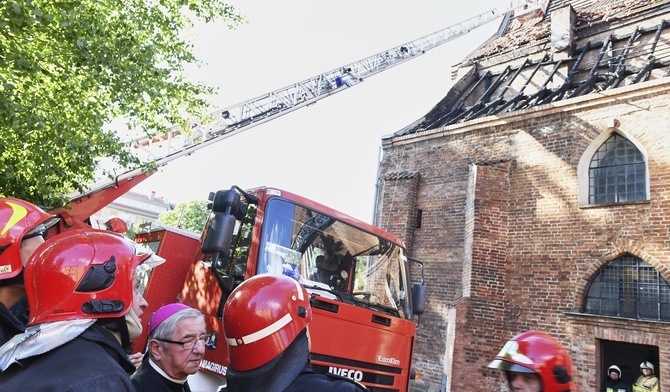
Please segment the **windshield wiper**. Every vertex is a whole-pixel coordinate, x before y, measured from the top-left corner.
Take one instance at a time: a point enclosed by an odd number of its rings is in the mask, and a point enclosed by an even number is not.
[[[326,292],[332,294],[337,297],[337,299],[341,301],[342,302],[348,303],[352,303],[355,301],[345,301],[345,298],[342,296],[347,294],[348,293],[337,291],[332,289],[317,285],[309,285],[303,284],[303,288],[310,290],[316,290]]]
[[[356,305],[370,309],[376,310],[385,313],[393,315],[400,318],[400,313],[398,309],[388,306],[355,297],[355,295],[360,294],[370,294],[368,293],[342,293],[347,295]]]
[[[351,293],[339,291],[317,285],[307,285],[303,284],[304,288],[310,290],[316,290],[326,292],[335,295],[339,301],[368,309],[375,310],[392,315],[396,317],[400,317],[400,311],[395,308],[370,301],[365,299],[357,298],[356,295],[362,295],[369,299],[371,293],[365,292],[357,292]]]

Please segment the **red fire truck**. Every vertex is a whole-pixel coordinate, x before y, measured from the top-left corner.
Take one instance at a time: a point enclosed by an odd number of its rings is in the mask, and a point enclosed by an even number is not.
[[[267,273],[289,275],[310,291],[314,317],[309,329],[312,342],[311,361],[315,371],[329,372],[348,377],[367,385],[372,391],[406,391],[414,374],[411,365],[416,324],[413,319],[422,313],[425,305],[425,288],[422,282],[411,283],[408,262],[403,245],[397,238],[373,226],[290,192],[273,188],[259,188],[247,191],[234,187],[211,195],[211,215],[200,241],[194,241],[192,235],[170,228],[138,235],[135,241],[149,245],[174,266],[154,269],[147,282],[146,296],[151,308],[156,308],[170,298],[199,309],[206,315],[207,325],[216,337],[209,346],[201,365],[201,372],[190,382],[209,391],[224,385],[228,359],[222,326],[223,305],[230,292],[241,282],[256,274]],[[173,263],[187,254],[195,254],[183,280],[183,262]],[[146,340],[145,336],[136,341],[136,348],[142,347]],[[184,241],[179,247],[169,246],[178,238]],[[180,279],[184,288],[177,292],[173,289]],[[152,312],[148,308],[145,318]]]

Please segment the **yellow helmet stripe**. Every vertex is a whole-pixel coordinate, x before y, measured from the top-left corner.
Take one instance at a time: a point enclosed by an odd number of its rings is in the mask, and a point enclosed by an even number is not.
[[[11,202],[6,202],[6,204],[10,206],[13,210],[12,215],[5,225],[5,226],[0,233],[0,235],[4,235],[7,231],[19,222],[19,221],[27,216],[27,209],[21,206]]]

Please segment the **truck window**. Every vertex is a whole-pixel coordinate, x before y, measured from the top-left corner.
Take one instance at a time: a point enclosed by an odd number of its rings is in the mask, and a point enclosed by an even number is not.
[[[256,205],[251,204],[247,206],[247,212],[243,220],[236,223],[236,227],[232,242],[231,243],[231,264],[228,269],[227,274],[234,277],[236,282],[240,282],[243,281],[246,271],[249,252],[251,246],[253,227],[256,215],[257,209]]]
[[[308,209],[279,198],[272,198],[266,206],[260,244],[257,273],[270,273],[287,275],[297,280],[313,294],[348,302],[397,316],[411,318],[411,302],[406,296],[408,281],[403,247],[319,212]]]

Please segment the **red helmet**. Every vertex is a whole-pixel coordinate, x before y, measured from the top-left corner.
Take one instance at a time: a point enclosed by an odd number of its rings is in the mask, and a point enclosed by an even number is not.
[[[573,371],[570,357],[566,349],[550,335],[542,332],[534,331],[529,331],[520,334],[509,340],[488,367],[509,371],[527,373],[537,373],[541,379],[544,392],[577,391],[572,378]]]
[[[129,311],[133,300],[133,275],[137,266],[152,255],[151,253],[138,253],[130,241],[115,233],[103,230],[85,229],[76,229],[53,236],[39,246],[29,259],[25,269],[26,290],[30,309],[30,317],[28,325],[57,321],[87,318],[114,318],[123,316]]]
[[[38,207],[28,202],[19,199],[9,198],[0,198],[0,280],[10,279],[18,275],[23,268],[20,251],[20,244],[23,239],[42,234],[50,227],[57,223],[59,218],[53,215],[47,213]]]
[[[248,371],[267,363],[286,349],[307,326],[312,318],[312,312],[307,291],[295,280],[286,276],[262,274],[253,277],[239,285],[231,294],[225,303],[223,320],[226,339],[228,345],[231,368],[238,371]]]

